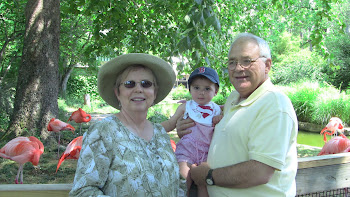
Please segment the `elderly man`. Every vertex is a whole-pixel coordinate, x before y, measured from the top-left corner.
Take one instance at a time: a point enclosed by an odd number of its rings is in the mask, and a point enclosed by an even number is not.
[[[272,65],[270,50],[265,40],[249,33],[242,33],[237,36],[232,44],[228,54],[228,61],[227,65],[230,81],[235,89],[228,98],[224,107],[224,116],[220,123],[216,125],[209,151],[207,163],[192,166],[190,171],[191,177],[197,185],[208,185],[209,196],[282,196],[296,196],[295,178],[297,170],[297,155],[296,142],[298,129],[296,114],[288,97],[277,89],[271,82],[268,75]],[[187,132],[185,129],[194,124],[186,120],[180,120],[177,125],[179,137]]]

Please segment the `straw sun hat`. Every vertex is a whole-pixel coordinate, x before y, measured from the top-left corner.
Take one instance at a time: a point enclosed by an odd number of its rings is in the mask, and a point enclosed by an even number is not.
[[[115,97],[114,89],[117,76],[121,74],[123,70],[129,66],[137,64],[141,64],[150,69],[154,73],[158,87],[158,91],[154,103],[155,104],[163,100],[168,94],[171,90],[174,84],[176,77],[172,67],[165,61],[157,57],[148,54],[138,53],[131,53],[129,54],[122,55],[109,61],[101,67],[98,73],[98,91],[103,100],[113,107],[120,110],[119,102],[116,96]]]

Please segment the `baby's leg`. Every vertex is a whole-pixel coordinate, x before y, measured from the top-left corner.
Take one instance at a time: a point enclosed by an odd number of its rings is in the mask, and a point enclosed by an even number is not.
[[[181,176],[182,176],[186,179],[187,179],[190,168],[190,164],[189,164],[186,162],[179,162],[178,165],[179,163],[180,172]]]
[[[188,176],[190,168],[190,164],[186,162],[179,162],[180,173],[182,177],[184,177],[186,180],[187,190],[188,192],[192,183],[192,181],[190,177],[191,176]]]
[[[209,197],[208,190],[207,192],[207,187],[205,186],[198,186],[198,196],[203,197]]]

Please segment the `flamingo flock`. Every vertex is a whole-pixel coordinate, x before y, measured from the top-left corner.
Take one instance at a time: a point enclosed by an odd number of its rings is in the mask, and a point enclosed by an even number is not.
[[[344,127],[342,122],[340,118],[336,117],[332,117],[329,122],[326,126],[320,133],[322,135],[323,133],[324,137],[323,139],[325,143],[320,152],[319,151],[318,156],[323,155],[334,154],[341,153],[350,152],[350,139],[349,139],[343,134],[344,130]],[[327,139],[326,135],[331,135],[332,137],[328,142]],[[326,131],[331,131],[329,132]],[[338,135],[339,132],[339,137]]]
[[[40,158],[44,151],[44,146],[42,142],[34,136],[26,137],[21,136],[15,138],[11,140],[3,146],[0,150],[0,157],[11,160],[16,161],[19,165],[17,175],[15,179],[15,183],[18,184],[18,183],[23,184],[23,167],[25,163],[30,162],[36,167],[39,163]],[[66,130],[70,130],[74,135],[75,128],[71,124],[67,123],[53,117],[49,122],[47,126],[47,131],[52,131],[58,133],[58,154],[59,160],[57,165],[56,174],[62,162],[66,159],[78,159],[80,154],[82,143],[83,136],[80,136],[72,140],[68,145],[64,153],[59,158],[60,132]],[[77,123],[89,122],[91,119],[91,115],[88,114],[80,108],[77,111],[73,112],[68,121],[74,121]],[[80,132],[81,130],[81,124],[80,126]]]

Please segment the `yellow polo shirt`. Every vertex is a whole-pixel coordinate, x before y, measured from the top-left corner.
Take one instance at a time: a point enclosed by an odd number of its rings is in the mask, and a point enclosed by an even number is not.
[[[298,127],[296,114],[289,98],[275,87],[269,78],[245,100],[236,105],[239,98],[238,92],[233,91],[227,100],[224,109],[224,116],[220,123],[216,125],[208,155],[208,163],[213,169],[232,165],[246,161],[255,160],[277,169],[270,181],[266,184],[244,189],[227,188],[215,186],[208,186],[208,191],[210,196],[245,196],[249,197],[256,196],[264,196],[268,197],[279,196],[296,196],[296,189],[295,178],[297,170],[297,151],[296,146]]]

